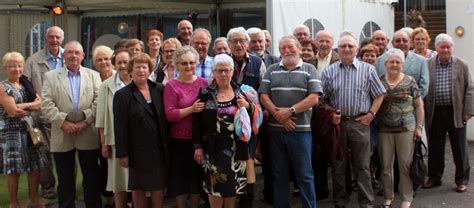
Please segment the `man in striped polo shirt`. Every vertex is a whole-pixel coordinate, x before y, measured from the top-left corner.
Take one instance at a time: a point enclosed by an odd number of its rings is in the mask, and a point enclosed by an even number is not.
[[[371,65],[361,61],[355,58],[357,53],[357,42],[355,38],[349,34],[341,37],[338,43],[338,51],[341,59],[328,67],[323,73],[321,78],[324,95],[324,99],[329,101],[330,105],[340,110],[340,115],[334,115],[337,121],[341,121],[341,137],[345,149],[350,148],[352,163],[355,179],[357,181],[359,205],[361,207],[373,207],[373,203],[374,199],[369,167],[370,157],[370,130],[369,126],[381,104],[386,91],[378,77],[375,68]],[[345,207],[349,200],[345,185],[347,159],[332,161],[333,171],[333,193],[335,207]]]
[[[316,208],[316,201],[313,172],[311,160],[312,150],[312,138],[311,134],[310,121],[312,113],[312,107],[318,103],[319,96],[322,92],[319,78],[316,74],[316,70],[314,66],[303,62],[300,57],[301,49],[301,45],[295,37],[291,36],[284,36],[279,43],[279,48],[282,59],[280,63],[271,65],[266,72],[262,80],[259,90],[261,102],[264,108],[268,111],[271,116],[268,122],[271,139],[271,145],[274,203],[273,203],[276,208],[282,207],[289,208],[289,171],[290,161],[292,163],[298,185],[300,189],[302,202],[304,208]]]

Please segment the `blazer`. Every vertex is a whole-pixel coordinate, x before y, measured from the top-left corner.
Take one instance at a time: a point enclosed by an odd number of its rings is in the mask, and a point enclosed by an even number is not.
[[[131,83],[116,92],[113,101],[114,125],[116,153],[116,158],[120,158],[129,157],[129,167],[137,169],[148,170],[161,167],[169,161],[168,139],[169,131],[169,126],[164,114],[163,99],[162,100],[164,85],[148,80],[148,84],[151,98],[153,103],[153,108],[148,104],[134,82]]]
[[[471,77],[469,68],[466,62],[458,57],[452,55],[452,69],[451,92],[453,108],[454,124],[456,128],[460,128],[464,127],[463,120],[463,115],[474,115],[474,85]],[[435,96],[436,74],[436,66],[437,56],[436,56],[428,60],[429,72],[430,79],[429,92],[426,98],[425,109],[425,118],[426,126],[429,127],[432,121],[435,107]]]
[[[322,77],[321,76],[323,72],[319,70],[318,69],[318,62],[317,55],[315,55],[315,56],[309,59],[308,62],[308,63],[313,65],[316,69],[318,76],[318,77]],[[330,65],[339,60],[340,60],[340,58],[337,52],[333,50],[332,53],[329,65]]]
[[[409,51],[405,57],[404,68],[404,73],[413,77],[416,81],[420,90],[422,97],[426,97],[428,93],[429,82],[430,78],[429,75],[427,62],[425,58],[411,51]],[[376,69],[379,76],[383,75],[386,71],[385,67],[386,53],[377,58]]]
[[[275,63],[276,63],[280,62],[280,58],[277,57],[273,55],[264,53],[262,57],[261,57],[264,62],[265,66],[267,67]]]
[[[114,95],[117,90],[116,83],[119,78],[119,73],[115,72],[112,76],[106,80],[101,84],[98,96],[97,108],[96,117],[96,123],[95,121],[96,128],[104,128],[105,145],[115,145],[115,139],[113,121],[114,123],[113,116],[113,108],[112,110],[113,103],[113,99]]]
[[[67,70],[65,67],[47,72],[45,76],[44,84],[42,88],[42,103],[41,107],[44,115],[51,124],[51,152],[66,152],[74,149],[87,150],[98,149],[100,146],[98,136],[98,132],[94,125],[98,93],[101,82],[99,73],[90,69],[81,66],[80,71],[81,80],[80,83],[80,98],[78,108],[85,113],[87,126],[78,136],[64,133],[61,128],[68,113],[73,112],[72,96],[69,81],[67,75]]]

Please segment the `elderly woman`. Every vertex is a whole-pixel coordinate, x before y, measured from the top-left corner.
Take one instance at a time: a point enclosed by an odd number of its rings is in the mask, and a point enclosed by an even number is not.
[[[116,151],[116,158],[119,158],[119,162],[122,167],[129,168],[129,174],[128,189],[132,191],[134,207],[145,207],[146,193],[150,191],[153,207],[162,207],[163,201],[163,190],[165,190],[167,166],[169,159],[167,155],[168,127],[167,122],[165,118],[163,104],[163,85],[150,81],[148,78],[153,69],[153,61],[146,53],[140,53],[131,58],[127,66],[127,71],[131,74],[132,82],[115,93],[113,104],[114,127]]]
[[[112,57],[112,62],[114,63],[117,73],[113,74],[112,77],[103,82],[101,85],[98,97],[96,117],[96,126],[99,131],[101,146],[101,152],[103,157],[108,159],[108,169],[106,190],[114,193],[114,199],[116,207],[126,207],[127,197],[126,193],[128,180],[128,169],[119,165],[119,161],[115,157],[115,140],[113,120],[113,97],[116,91],[119,90],[131,82],[131,78],[128,72],[127,67],[130,57],[129,52],[123,49],[116,50]]]
[[[304,62],[308,62],[312,57],[314,57],[317,51],[317,48],[315,43],[310,39],[304,39],[300,41],[301,47],[302,45],[301,52],[301,57]]]
[[[398,49],[390,49],[387,53],[385,62],[386,72],[380,78],[387,91],[381,107],[378,113],[379,121],[379,138],[378,145],[382,169],[382,176],[384,195],[384,202],[383,207],[389,207],[394,199],[394,194],[393,167],[395,156],[397,157],[400,176],[400,193],[402,200],[401,207],[405,208],[409,207],[413,198],[413,185],[409,174],[414,148],[414,140],[421,137],[424,114],[422,97],[414,78],[403,73],[403,66],[405,58],[404,53]]]
[[[157,74],[157,78],[156,81],[160,83],[165,84],[170,80],[174,78],[176,74],[175,69],[175,67],[172,62],[172,58],[176,50],[181,47],[181,44],[178,39],[174,38],[170,38],[165,40],[163,44],[164,66],[159,74]]]
[[[114,73],[114,69],[112,64],[111,59],[113,52],[109,47],[101,45],[102,46],[97,46],[93,51],[93,53],[92,58],[95,69],[97,69],[100,74],[101,80],[103,81],[109,78]]]
[[[370,43],[368,43],[360,49],[360,56],[361,60],[365,62],[375,66],[376,64],[377,59],[378,49],[374,44]]]
[[[143,41],[136,39],[128,39],[125,46],[126,48],[126,50],[128,50],[131,56],[132,57],[139,54],[144,52],[144,45]]]
[[[431,41],[428,31],[424,28],[420,27],[413,29],[411,36],[411,40],[414,46],[413,51],[414,52],[426,58],[427,59],[437,56],[437,51],[428,49],[430,41]]]
[[[0,82],[0,144],[3,148],[3,173],[6,174],[8,189],[10,208],[20,208],[17,192],[20,174],[24,173],[28,173],[29,203],[28,207],[43,207],[38,196],[38,192],[40,169],[46,165],[48,161],[44,152],[36,148],[32,147],[27,128],[33,124],[32,118],[30,112],[39,110],[41,105],[41,99],[35,92],[32,85],[25,76],[22,76],[24,64],[24,58],[19,52],[9,52],[4,55],[3,60],[3,67],[7,75],[7,79]]]
[[[204,103],[196,99],[200,89],[207,86],[207,81],[200,77],[194,75],[199,58],[199,56],[195,49],[189,46],[185,46],[178,49],[173,56],[173,64],[176,68],[179,74],[175,79],[171,80],[166,84],[164,92],[164,99],[165,113],[167,120],[171,123],[170,138],[170,152],[171,156],[170,169],[170,177],[167,190],[168,196],[176,197],[176,204],[178,208],[187,208],[188,197],[190,201],[190,207],[197,208],[199,204],[199,194],[202,187],[202,182],[200,176],[200,166],[194,160],[194,152],[192,140],[192,114],[201,112],[204,106]]]
[[[203,165],[205,174],[204,179],[204,189],[209,195],[209,200],[212,207],[234,207],[236,195],[241,194],[246,188],[246,161],[249,157],[248,141],[237,136],[238,129],[234,122],[234,118],[238,108],[245,109],[250,113],[254,112],[255,106],[247,101],[239,87],[231,81],[234,67],[234,63],[231,57],[225,54],[215,56],[213,64],[213,74],[214,80],[209,87],[201,89],[198,99],[205,103],[204,110],[193,117],[193,131],[192,133],[195,151],[194,156],[195,161]],[[252,88],[247,86],[249,90],[255,92]]]
[[[161,57],[162,52],[160,50],[163,43],[163,33],[158,30],[154,29],[148,31],[147,36],[147,41],[148,53],[150,56],[155,62],[155,67],[153,72],[150,77],[151,81],[156,81],[157,77],[157,70],[161,70],[162,66],[163,68],[163,63]]]

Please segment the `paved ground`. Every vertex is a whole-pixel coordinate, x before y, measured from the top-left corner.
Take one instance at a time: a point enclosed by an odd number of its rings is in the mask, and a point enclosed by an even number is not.
[[[454,179],[454,164],[452,158],[449,142],[446,149],[446,170],[443,179],[443,185],[433,189],[419,189],[412,204],[412,208],[463,208],[474,207],[474,184],[472,181],[468,187],[468,192],[464,193],[456,193],[454,189],[455,188]],[[269,208],[273,206],[263,203],[263,196],[260,194],[263,187],[263,180],[260,168],[257,168],[258,175],[256,189],[257,187],[257,193],[254,205],[255,208]],[[317,203],[318,208],[331,208],[333,207],[331,199],[327,199]],[[471,164],[474,162],[474,141],[469,144],[470,159]],[[351,205],[347,208],[357,207],[357,194],[352,193]],[[292,207],[300,208],[301,206],[298,198],[290,197],[292,198]],[[173,199],[166,199],[165,206],[171,208],[175,207],[174,204]],[[375,205],[380,205],[383,200],[382,196],[376,196],[376,200]],[[395,207],[399,207],[400,200],[397,194],[394,203]],[[77,204],[79,208],[85,207],[82,201],[78,200]],[[56,208],[58,204],[52,204],[47,207]],[[473,174],[473,170],[471,168],[471,175]],[[425,158],[426,163],[427,158]]]

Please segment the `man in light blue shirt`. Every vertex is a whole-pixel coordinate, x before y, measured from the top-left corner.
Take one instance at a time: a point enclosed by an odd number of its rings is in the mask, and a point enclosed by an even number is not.
[[[212,72],[212,67],[213,57],[209,56],[208,55],[208,50],[210,45],[211,39],[212,38],[210,33],[207,29],[201,28],[197,28],[194,32],[192,36],[191,45],[197,51],[199,55],[199,62],[196,68],[195,75],[203,78],[209,81],[211,81],[212,77],[211,78]]]

